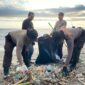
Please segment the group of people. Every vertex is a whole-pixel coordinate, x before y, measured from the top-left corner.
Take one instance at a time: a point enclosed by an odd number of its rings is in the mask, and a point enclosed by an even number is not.
[[[68,52],[66,60],[63,66],[63,67],[62,71],[67,75],[68,75],[68,71],[67,67],[70,66],[70,71],[71,71],[75,68],[77,63],[78,63],[81,50],[83,48],[85,41],[85,31],[84,29],[80,27],[74,28],[69,28],[71,29],[66,28],[66,26],[67,24],[65,20],[63,20],[64,14],[63,12],[60,12],[58,15],[59,20],[56,23],[53,30],[50,35],[46,34],[45,35],[38,38],[38,33],[34,28],[32,21],[34,18],[34,14],[33,12],[29,12],[28,14],[28,18],[24,20],[22,26],[22,30],[11,32],[8,33],[5,37],[5,44],[4,48],[5,50],[4,52],[3,67],[4,78],[7,78],[9,74],[9,69],[11,64],[12,58],[12,53],[15,46],[16,46],[16,53],[18,61],[22,69],[27,70],[27,68],[31,65],[30,63],[32,55],[34,50],[33,47],[35,44],[35,42],[38,42],[39,52],[39,54],[35,62],[36,64],[41,65],[39,64],[44,64],[57,63],[56,55],[58,55],[58,56],[61,60],[63,56],[62,49],[64,41],[65,40],[67,44],[67,48]]]

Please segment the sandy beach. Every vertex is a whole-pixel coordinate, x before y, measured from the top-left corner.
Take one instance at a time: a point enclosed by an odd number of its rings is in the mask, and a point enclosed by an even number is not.
[[[4,55],[4,35],[2,39],[3,39],[1,44],[1,49],[0,49],[0,85],[4,85],[2,83],[3,82],[3,73],[2,73],[2,69],[4,69],[2,68],[2,63],[3,63],[3,55]],[[77,70],[80,73],[80,72],[83,73],[84,72],[85,73],[85,54],[84,54],[85,53],[85,45],[84,48],[82,49],[81,55],[80,55],[80,60],[77,67],[79,68]],[[34,52],[32,57],[32,62],[34,62],[38,55],[38,46],[36,42],[35,46],[34,46]],[[16,65],[17,64],[16,52],[15,52],[16,48],[14,49],[14,52],[13,52],[13,59],[12,59],[12,64]],[[67,54],[67,50],[65,45],[63,46],[63,53],[64,53],[64,57]],[[43,35],[44,33],[50,33],[50,32],[47,32],[47,30],[42,33],[42,31],[39,30],[39,32],[40,33],[39,36]],[[73,82],[73,83],[72,82],[69,85],[78,85],[78,84],[75,84],[76,82]],[[82,84],[79,84],[79,85],[82,85]],[[65,58],[64,58],[65,59]],[[78,82],[77,82],[78,83]],[[72,84],[71,84],[72,83]],[[74,84],[73,84],[74,83]]]
[[[85,35],[84,37],[84,32],[81,33],[82,34],[80,37],[80,31],[81,30],[75,31],[72,30],[72,34],[69,30],[66,30],[60,28],[73,29],[71,28],[75,29],[79,27],[85,30],[85,0],[62,0],[0,0],[0,85],[24,85],[21,83],[26,83],[24,84],[27,85],[85,85],[85,41],[81,53],[79,52],[80,48],[79,45],[77,48],[77,44],[79,44],[81,46],[83,43],[80,43],[84,41]],[[5,42],[5,36],[10,32],[16,31],[24,29],[30,29],[28,28],[32,28],[38,31],[38,38],[44,35],[45,34],[51,35],[54,30],[56,29],[56,30],[60,29],[66,32],[64,34],[64,36],[62,32],[61,34],[61,36],[65,38],[66,40],[63,45],[63,50],[62,48],[63,54],[62,58],[59,63],[55,58],[56,63],[55,64],[53,63],[46,65],[36,65],[35,62],[39,54],[39,51],[38,42],[35,42],[35,45],[33,45],[34,49],[31,59],[31,66],[26,69],[24,65],[20,66],[19,67],[19,62],[17,58],[18,54],[16,57],[16,47],[13,49],[11,66],[10,65],[9,72],[9,76],[4,81],[3,76],[3,68],[4,50],[6,54],[7,53],[4,49]],[[18,36],[16,41],[15,35],[13,41],[17,42],[19,45],[18,47],[23,45],[20,44],[29,43],[25,41],[27,40],[31,40],[26,38],[24,42],[18,42],[18,38],[22,38],[16,34],[18,33],[15,33],[16,36]],[[72,68],[69,66],[72,66],[71,63],[74,64],[79,59],[76,57],[78,52],[80,53],[79,60],[79,61],[76,66],[72,71]],[[54,45],[55,44],[53,41],[53,47],[50,51],[50,54],[54,55],[52,56],[56,55],[56,59],[57,58],[59,57],[55,54],[57,53],[53,54],[52,52],[55,48],[54,46],[56,46],[60,44]],[[70,57],[72,62],[65,68],[64,69],[66,60],[68,63],[70,59]],[[51,45],[50,47],[49,45],[50,40],[44,47],[51,49]],[[44,56],[44,59],[40,58],[44,61],[47,56],[42,54],[43,51],[40,53]],[[56,50],[56,51],[61,57],[61,53],[58,52],[60,50]],[[5,44],[9,46],[5,46],[6,47],[10,46],[9,43],[7,43]],[[62,46],[58,46],[58,49],[61,49]],[[72,59],[70,56],[72,52],[73,50]],[[10,40],[10,36],[6,37]],[[9,60],[7,60],[10,64],[10,59],[8,58]],[[73,48],[74,46],[75,50],[74,49],[70,49],[68,48]],[[25,70],[26,72],[21,71],[21,70]],[[73,43],[75,43],[76,44],[72,46]],[[11,50],[11,47],[9,47],[9,50]],[[47,50],[44,49],[47,53],[48,54]],[[71,41],[74,40],[74,39],[76,40],[73,42]],[[51,60],[50,58],[48,59],[45,60]],[[59,37],[56,39],[60,38],[61,40],[61,37]],[[54,58],[51,59],[54,61]],[[27,61],[25,57],[24,59]],[[49,71],[49,67],[50,65],[50,69]],[[30,35],[30,33],[27,34]],[[77,39],[74,38],[78,38],[77,37],[79,38]],[[19,53],[18,50],[17,53]],[[41,56],[40,54],[39,58]],[[74,56],[75,58],[75,59],[73,58]],[[19,82],[18,83],[18,84],[15,83]],[[25,84],[27,83],[29,83],[29,84]],[[67,45],[66,43],[67,40]]]

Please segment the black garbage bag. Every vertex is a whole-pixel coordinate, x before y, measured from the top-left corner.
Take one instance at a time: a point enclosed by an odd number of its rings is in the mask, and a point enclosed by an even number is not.
[[[48,36],[50,35],[45,34],[44,36],[38,38],[38,42],[39,54],[37,58],[35,63],[38,64],[45,64],[56,63],[57,62],[56,59],[55,55],[56,49],[56,45],[52,38],[53,37]]]

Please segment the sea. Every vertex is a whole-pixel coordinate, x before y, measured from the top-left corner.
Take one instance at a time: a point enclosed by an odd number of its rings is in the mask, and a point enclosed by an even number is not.
[[[4,49],[5,40],[5,36],[10,32],[12,31],[21,30],[22,28],[22,23],[25,18],[7,18],[3,17],[5,18],[0,18],[0,51],[3,51]],[[39,36],[41,36],[45,34],[50,34],[52,31],[52,29],[53,31],[52,26],[53,28],[57,20],[57,18],[51,18],[53,17],[49,18],[40,18],[34,19],[33,24],[34,22],[34,27],[38,32]],[[81,18],[76,19],[72,20],[74,19],[69,19],[65,18],[65,19],[67,22],[67,27],[73,27],[71,26],[79,27],[80,26],[84,28],[85,30],[85,16],[83,20],[83,18],[79,19]],[[50,22],[51,26],[49,24]],[[35,47],[37,47],[36,45]]]

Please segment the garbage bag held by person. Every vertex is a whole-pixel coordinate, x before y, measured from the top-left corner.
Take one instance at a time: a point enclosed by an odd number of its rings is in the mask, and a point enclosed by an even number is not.
[[[36,64],[44,64],[55,63],[56,62],[55,51],[56,51],[54,47],[56,47],[52,45],[54,45],[54,41],[53,41],[52,37],[48,36],[50,35],[45,34],[44,36],[38,38],[39,54],[36,60]],[[55,43],[55,45],[56,45],[56,44]]]

